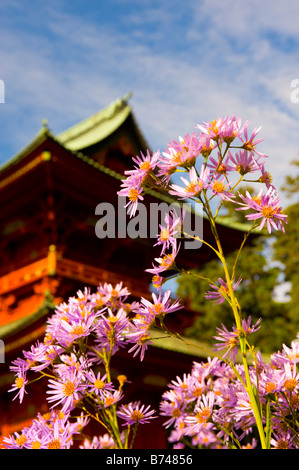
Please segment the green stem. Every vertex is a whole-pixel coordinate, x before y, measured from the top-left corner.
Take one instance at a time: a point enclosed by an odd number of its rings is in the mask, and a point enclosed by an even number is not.
[[[260,438],[262,448],[266,449],[267,445],[260,411],[254,393],[251,381],[249,371],[246,352],[246,345],[238,303],[233,290],[233,282],[231,279],[218,234],[216,224],[210,209],[209,207],[209,218],[211,226],[213,232],[224,271],[230,300],[230,304],[233,311],[234,316],[237,329],[239,332],[239,336],[240,346],[246,381],[246,390],[248,394],[255,418]]]

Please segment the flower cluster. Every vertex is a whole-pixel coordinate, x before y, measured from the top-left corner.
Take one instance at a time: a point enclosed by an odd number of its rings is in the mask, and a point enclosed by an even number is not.
[[[138,302],[127,302],[130,292],[121,283],[114,286],[106,283],[99,286],[96,292],[92,292],[87,288],[57,307],[55,312],[48,320],[44,340],[32,346],[29,351],[23,351],[23,356],[12,362],[11,369],[17,377],[10,391],[15,393],[14,399],[18,398],[22,402],[32,379],[36,381],[35,374],[48,379],[47,399],[53,418],[59,416],[53,412],[59,410],[60,420],[56,419],[54,427],[49,425],[43,416],[34,421],[32,426],[23,430],[21,435],[17,434],[6,439],[6,447],[33,447],[38,446],[52,448],[55,442],[57,447],[65,448],[70,446],[72,435],[85,425],[90,417],[101,416],[100,422],[110,431],[111,438],[120,448],[123,442],[109,426],[111,408],[121,406],[117,414],[126,426],[146,422],[154,417],[154,411],[138,403],[120,404],[124,397],[123,388],[127,376],[119,376],[116,384],[111,380],[109,366],[111,358],[122,348],[126,348],[142,359],[150,341],[149,329],[159,315],[164,315],[179,308],[178,301],[172,304],[169,298],[170,292],[166,292],[163,298],[154,295],[153,302],[145,298]],[[76,409],[81,411],[87,419],[78,426],[75,416]]]
[[[245,380],[244,371],[241,365],[236,366],[235,373],[228,363],[216,357],[203,362],[194,362],[190,374],[184,374],[183,378],[178,377],[169,384],[167,391],[163,394],[160,406],[160,414],[168,418],[163,424],[169,432],[169,441],[175,449],[184,447],[218,449],[225,448],[241,448],[246,449],[258,447],[258,442],[253,411],[246,391],[243,384]],[[299,343],[295,340],[290,347],[283,345],[283,351],[273,354],[268,362],[264,361],[259,353],[256,358],[256,362],[250,369],[250,374],[257,391],[261,408],[263,412],[263,426],[268,429],[268,437],[271,449],[299,449],[299,427],[298,423],[299,409],[299,376],[297,369],[299,358]]]
[[[272,176],[265,168],[266,155],[257,150],[258,144],[262,142],[264,138],[256,138],[261,128],[255,128],[249,136],[248,129],[248,120],[242,125],[240,118],[227,116],[208,123],[198,124],[191,136],[187,133],[177,141],[172,140],[164,152],[156,151],[152,156],[148,150],[147,155],[135,158],[135,168],[124,173],[128,176],[122,182],[122,189],[117,193],[128,198],[126,206],[131,217],[135,215],[138,208],[138,202],[144,199],[144,194],[147,188],[154,187],[165,190],[171,195],[181,199],[194,199],[203,204],[204,210],[208,202],[215,197],[219,198],[220,202],[227,201],[233,202],[238,210],[251,210],[250,214],[246,216],[248,220],[260,219],[259,230],[266,224],[268,231],[282,229],[287,217],[283,212],[280,203],[280,199],[272,183]],[[254,181],[266,186],[256,197],[249,195],[245,198],[236,191],[236,187],[242,181]],[[186,177],[181,177],[182,185],[170,183],[170,178],[177,171],[186,171]],[[246,180],[252,174],[255,180]],[[237,176],[237,183],[233,182]]]
[[[51,410],[52,411],[43,415],[39,413],[36,419],[34,419],[31,425],[22,429],[20,433],[16,433],[12,436],[4,438],[5,447],[12,449],[68,449],[72,447],[73,443],[73,436],[79,434],[82,424],[86,425],[86,420],[83,418],[76,419],[72,422],[69,418],[69,414],[65,414],[61,411]]]
[[[214,358],[208,357],[206,361],[194,363],[191,372],[172,381],[163,395],[160,405],[160,415],[166,417],[165,427],[169,432],[169,442],[176,448],[187,446],[195,448],[252,448],[259,445],[258,436],[262,448],[299,448],[299,374],[296,369],[299,358],[299,342],[293,342],[290,348],[284,345],[282,352],[274,353],[267,363],[250,343],[248,337],[260,328],[261,319],[251,326],[251,317],[241,318],[242,310],[235,294],[240,283],[228,269],[215,221],[223,204],[228,201],[233,204],[235,209],[248,211],[245,218],[253,223],[247,234],[253,229],[283,230],[287,221],[270,174],[265,168],[266,155],[257,150],[257,146],[263,139],[257,137],[260,127],[248,133],[248,122],[242,123],[240,118],[233,116],[198,125],[196,131],[168,144],[164,152],[159,151],[134,158],[134,169],[128,171],[118,194],[129,199],[126,205],[129,216],[133,217],[147,189],[155,187],[179,200],[194,200],[200,203],[210,223],[216,246],[207,244],[220,259],[225,277],[218,277],[218,284],[210,281],[210,288],[205,297],[217,304],[230,303],[236,326],[230,331],[224,326],[216,329]],[[146,271],[152,274],[152,284],[158,291],[137,301],[129,302],[130,292],[122,285],[101,284],[94,293],[88,287],[58,306],[47,322],[44,338],[11,364],[16,380],[9,391],[22,403],[36,374],[48,381],[46,394],[50,412],[46,415],[38,415],[30,426],[4,439],[6,448],[70,448],[90,420],[96,420],[104,430],[104,434],[83,440],[80,447],[86,449],[131,448],[138,426],[156,417],[150,406],[137,401],[123,404],[126,375],[118,376],[116,380],[111,377],[111,358],[124,348],[142,361],[151,341],[151,329],[158,326],[166,333],[182,340],[180,334],[169,332],[164,323],[164,317],[182,308],[179,299],[173,301],[170,289],[163,292],[162,287],[169,272],[182,273],[175,261],[181,245],[178,240],[184,225],[184,214],[179,217],[173,209],[159,227],[156,245],[161,248],[160,255]],[[239,194],[238,185],[245,181],[255,182],[262,187],[256,196]],[[181,185],[172,183],[171,178],[176,171],[185,172]],[[211,201],[219,203],[213,214]],[[247,357],[249,352],[254,362],[250,366]],[[239,352],[241,361],[235,362]]]

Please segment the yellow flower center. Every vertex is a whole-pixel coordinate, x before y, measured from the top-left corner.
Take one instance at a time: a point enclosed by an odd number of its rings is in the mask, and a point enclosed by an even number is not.
[[[261,197],[260,196],[256,196],[251,199],[256,203],[260,205],[261,203]]]
[[[49,344],[51,344],[53,340],[53,338],[51,334],[49,333],[47,333],[44,338],[44,343]]]
[[[231,144],[236,137],[237,135],[237,131],[235,131],[237,130],[233,131],[231,135],[224,136],[223,138],[224,142],[228,143],[226,144]]]
[[[201,155],[205,158],[209,156],[213,149],[213,143],[211,142],[212,143],[208,146],[204,145],[201,150]]]
[[[220,174],[226,174],[226,168],[225,164],[221,164],[218,168],[217,172]]]
[[[221,181],[215,181],[213,184],[213,188],[215,192],[220,193],[224,192],[225,188],[224,182],[223,184]]]
[[[99,389],[103,389],[105,385],[105,382],[101,381],[103,380],[96,379],[94,383],[95,387]]]
[[[108,407],[114,403],[114,399],[112,397],[108,397],[106,398],[105,399],[105,406]]]
[[[238,343],[238,342],[237,338],[233,337],[232,337],[228,340],[228,344],[227,342],[229,348],[231,349],[235,347]]]
[[[240,175],[244,175],[250,171],[250,166],[243,167],[245,166],[243,165],[238,165],[237,168],[236,168]]]
[[[31,448],[34,449],[39,449],[41,445],[42,444],[38,441],[35,441],[31,443]]]
[[[266,385],[266,393],[272,393],[274,392],[276,388],[276,384],[273,382],[268,382]]]
[[[152,283],[154,287],[158,288],[162,285],[163,281],[164,280],[159,277],[161,276],[155,275],[154,275],[152,279]]]
[[[160,303],[156,303],[158,304],[155,304],[151,310],[154,315],[158,315],[162,313],[164,309],[163,305]]]
[[[181,413],[180,409],[178,408],[176,408],[172,410],[172,413],[171,413],[174,418],[176,418],[180,417]]]
[[[17,377],[15,381],[15,384],[17,388],[21,388],[24,384],[24,379],[21,377]]]
[[[65,396],[70,396],[74,393],[75,389],[75,386],[73,382],[69,381],[67,381],[63,386],[63,392]]]
[[[138,190],[134,188],[130,188],[128,192],[128,197],[132,202],[136,202],[138,199],[139,194]]]
[[[214,120],[210,122],[210,126],[208,130],[209,134],[215,134],[215,136],[212,136],[213,139],[217,139],[218,137],[219,129],[216,125],[216,120]]]
[[[53,439],[52,441],[48,443],[47,448],[50,449],[60,449],[61,445],[61,443],[59,439]]]
[[[166,228],[162,228],[160,234],[160,236],[159,236],[162,242],[164,242],[168,240],[170,236],[170,233],[168,229]]]
[[[137,410],[134,410],[131,414],[130,416],[132,420],[137,422],[137,421],[141,420],[144,416],[144,415],[141,411]]]
[[[191,182],[186,186],[185,190],[188,192],[199,194],[198,193],[202,190],[203,184],[199,181],[195,182]]]
[[[288,444],[287,440],[281,439],[278,441],[277,442],[275,448],[278,449],[288,449]]]
[[[205,423],[208,419],[210,416],[210,409],[207,407],[206,407],[201,410],[197,412],[196,417],[197,421],[200,423]]]
[[[84,326],[82,325],[77,325],[75,326],[71,329],[70,334],[73,335],[79,336],[83,334],[84,332]]]
[[[21,435],[23,436],[19,436],[16,440],[16,442],[19,446],[23,446],[26,442],[27,439],[25,435]]]
[[[150,168],[150,161],[146,160],[148,161],[143,161],[140,165],[140,169],[147,170],[151,169]]]
[[[261,183],[265,183],[267,182],[271,183],[273,179],[272,180],[272,175],[268,172],[266,172],[266,174],[261,176],[259,179],[259,180]]]
[[[261,211],[263,216],[266,218],[273,218],[277,212],[277,210],[270,206],[264,206]]]
[[[201,396],[203,391],[203,387],[197,386],[199,387],[197,387],[192,391],[192,395],[195,397],[197,397]]]
[[[251,142],[247,141],[243,144],[242,149],[243,147],[243,149],[248,151],[252,151],[255,147]]]
[[[166,267],[170,267],[172,265],[173,261],[173,256],[172,254],[169,254],[165,255],[162,259],[160,264],[162,265],[160,266]]]
[[[284,384],[284,387],[287,391],[292,392],[295,390],[297,384],[296,380],[292,378],[293,379],[287,379]]]
[[[226,287],[222,285],[219,288],[219,293],[223,295],[223,294],[227,296],[229,296],[229,291],[228,287]]]

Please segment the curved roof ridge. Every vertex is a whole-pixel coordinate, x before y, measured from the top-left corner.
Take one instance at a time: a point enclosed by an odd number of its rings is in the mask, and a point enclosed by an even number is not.
[[[119,98],[115,100],[103,109],[92,115],[86,118],[62,132],[56,135],[57,140],[68,149],[73,150],[80,150],[100,141],[108,136],[122,124],[132,111],[131,107],[129,106],[128,101],[132,94],[128,93],[123,98]]]

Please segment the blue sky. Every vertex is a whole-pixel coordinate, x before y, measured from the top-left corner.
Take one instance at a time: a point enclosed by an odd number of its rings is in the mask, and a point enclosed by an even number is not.
[[[291,173],[290,161],[299,157],[299,104],[291,101],[291,81],[299,78],[299,2],[295,0],[256,1],[208,0],[163,1],[147,0],[72,1],[2,0],[0,6],[1,43],[0,50],[0,78],[5,84],[5,103],[0,104],[1,139],[0,144],[0,163],[5,162],[27,144],[41,128],[43,118],[48,119],[48,124],[53,133],[58,133],[94,113],[128,92],[134,93],[130,102],[142,132],[153,149],[164,149],[169,141],[193,130],[198,123],[233,113],[250,122],[251,128],[262,126],[261,135],[266,138],[259,148],[270,157],[267,169],[272,172],[276,186],[283,184],[285,175]]]

